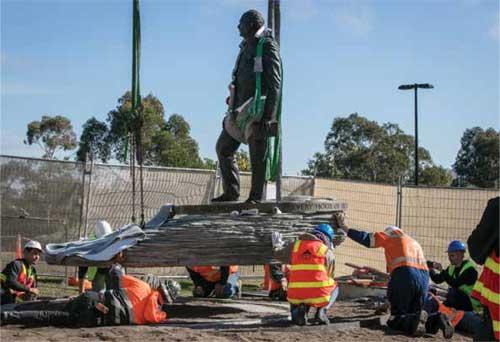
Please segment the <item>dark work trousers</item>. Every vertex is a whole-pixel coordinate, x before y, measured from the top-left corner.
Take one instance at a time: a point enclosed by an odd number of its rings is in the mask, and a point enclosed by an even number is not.
[[[222,177],[224,194],[230,198],[238,199],[240,190],[239,172],[236,161],[235,154],[241,143],[234,139],[223,129],[216,143],[216,150]],[[249,199],[261,201],[263,197],[266,167],[265,157],[267,146],[266,134],[253,134],[249,139],[249,150],[252,173],[251,189]]]
[[[448,307],[454,308],[458,310],[469,311],[473,310],[471,302],[470,297],[463,292],[455,288],[449,287],[446,299],[443,304]]]
[[[203,297],[208,297],[211,295],[215,288],[216,283],[208,281],[199,274],[188,268],[187,269],[190,277],[193,282],[194,287],[198,287],[198,286],[202,287],[204,292]],[[236,272],[229,275],[227,281],[226,285],[224,285],[224,289],[223,293],[222,298],[229,298],[237,294],[241,290],[238,285],[239,276],[239,272]]]
[[[29,310],[15,311],[2,311],[1,316],[1,325],[14,324],[20,324],[28,326],[75,326],[85,327],[98,325],[98,321],[102,321],[100,318],[101,314],[95,309],[95,305],[99,300],[99,296],[97,293],[88,291],[70,300],[62,308],[60,303],[51,304],[47,303],[33,303]]]
[[[429,276],[428,272],[410,267],[403,266],[395,269],[391,274],[388,286],[387,296],[391,307],[391,316],[387,323],[390,328],[396,330],[401,331],[409,335],[414,333],[420,318],[420,313],[423,308],[428,293]]]

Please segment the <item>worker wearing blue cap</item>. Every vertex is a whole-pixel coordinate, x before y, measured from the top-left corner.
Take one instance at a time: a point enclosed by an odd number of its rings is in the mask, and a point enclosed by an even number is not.
[[[464,258],[466,250],[465,246],[460,240],[453,240],[449,245],[447,251],[450,264],[447,268],[443,270],[442,265],[436,262],[430,262],[430,277],[434,283],[439,284],[445,282],[449,285],[446,301],[442,304],[459,310],[470,311],[475,311],[480,309],[480,303],[472,298],[470,294],[478,277],[478,274],[472,262]]]
[[[327,312],[338,296],[338,288],[333,278],[334,268],[335,263],[333,251],[334,244],[337,243],[333,229],[330,225],[324,223],[318,225],[310,232],[300,235],[291,247],[287,298],[291,307],[291,316],[293,324],[304,325],[308,323],[325,324],[329,323]],[[308,312],[313,306],[316,310],[314,320],[310,321],[307,320]]]

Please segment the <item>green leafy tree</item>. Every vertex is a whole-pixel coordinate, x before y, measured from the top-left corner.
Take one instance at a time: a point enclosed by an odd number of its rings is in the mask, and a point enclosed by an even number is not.
[[[213,160],[209,158],[204,158],[202,168],[204,169],[215,170],[216,168],[216,162]]]
[[[151,94],[143,98],[141,103],[142,109],[141,122],[131,113],[131,94],[128,90],[123,96],[119,98],[117,107],[109,112],[107,119],[109,126],[109,133],[108,138],[115,157],[118,161],[125,162],[128,158],[127,154],[128,148],[128,137],[129,129],[142,125],[142,145],[145,152],[144,164],[153,164],[153,162],[147,158],[148,152],[152,149],[153,139],[163,129],[165,124],[164,119],[164,109],[162,104],[156,97]]]
[[[435,186],[450,186],[452,182],[452,176],[450,171],[440,166],[429,166],[425,167],[420,171],[419,176],[419,182],[426,185]]]
[[[28,145],[38,144],[44,152],[43,158],[54,159],[55,153],[59,150],[67,151],[73,149],[77,146],[76,137],[71,123],[69,119],[63,116],[56,116],[52,117],[43,115],[41,121],[32,121],[27,126],[26,140],[23,142]]]
[[[108,129],[106,123],[98,120],[94,117],[91,117],[83,126],[83,131],[80,138],[79,147],[77,151],[77,161],[85,161],[87,154],[91,160],[99,159],[105,163],[111,158],[111,147],[108,140]]]
[[[309,160],[307,169],[303,170],[304,175],[316,175],[320,177],[328,177],[359,180],[384,183],[396,184],[401,176],[408,182],[413,182],[414,138],[410,135],[405,134],[396,124],[391,123],[379,124],[354,113],[345,118],[335,118],[331,128],[325,139],[325,153],[315,153],[313,159]],[[429,152],[420,146],[419,151],[419,168],[420,172],[428,168],[433,168],[426,171],[430,176],[424,179],[432,179],[432,185],[436,185],[436,181],[445,179],[442,168],[436,167],[433,163]],[[434,174],[439,173],[441,177],[430,177],[431,169]]]
[[[453,185],[460,186],[474,186],[486,188],[498,187],[499,177],[499,152],[500,148],[499,143],[500,134],[495,129],[491,128],[484,130],[479,127],[473,127],[465,131],[461,139],[461,147],[457,154],[456,160],[453,166],[458,178],[454,180]]]
[[[247,172],[251,171],[251,166],[248,153],[244,150],[240,151],[237,151],[235,155],[236,160],[238,167],[240,171]]]
[[[156,133],[152,138],[152,144],[151,149],[147,152],[148,160],[155,165],[192,168],[204,168],[204,163],[199,155],[199,148],[197,143],[190,135],[190,126],[181,115],[177,114],[171,115],[161,131]]]

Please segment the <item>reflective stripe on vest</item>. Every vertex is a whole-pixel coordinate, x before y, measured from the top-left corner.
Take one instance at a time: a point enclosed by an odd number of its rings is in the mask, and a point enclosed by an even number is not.
[[[457,276],[455,276],[455,268],[457,268],[453,265],[448,266],[448,275],[454,280],[461,276],[466,270],[470,268],[474,268],[473,264],[468,260],[466,260]],[[472,290],[474,286],[474,284],[470,285],[463,284],[458,288],[466,294],[469,295]]]
[[[287,298],[291,304],[298,304],[303,303],[312,306],[321,307],[326,305],[330,299],[330,294],[335,287],[335,283],[333,279],[329,277],[325,267],[325,256],[328,249],[321,241],[315,240],[297,240],[294,244],[292,250],[289,280]]]
[[[29,288],[31,288],[34,282],[34,280],[32,276],[32,269],[30,266],[27,270],[25,263],[21,260],[20,261],[22,265],[21,270],[18,275],[17,280],[20,283]],[[10,292],[16,296],[17,297],[18,297],[24,294],[26,292],[20,291],[16,291],[11,289]]]
[[[463,284],[458,287],[459,291],[460,290],[464,293],[469,296],[470,301],[474,311],[475,311],[479,312],[481,308],[480,302],[470,296],[475,284],[470,285],[464,284]],[[448,266],[448,275],[454,280],[461,276],[466,270],[470,268],[474,268],[473,264],[468,260],[466,260],[457,276],[455,276],[455,268],[457,268],[453,265]]]
[[[493,324],[493,328],[496,339],[500,339],[500,293],[499,282],[500,258],[496,256],[496,252],[493,250],[486,260],[482,272],[473,289],[471,296],[479,300],[481,304],[487,308]]]
[[[412,267],[417,269],[428,270],[423,252],[421,246],[413,239],[405,234],[400,233],[400,235],[390,237],[386,246],[384,246],[384,250],[387,264],[387,269],[389,273],[399,267],[404,266]]]
[[[464,311],[460,310],[457,310],[453,308],[450,308],[441,303],[441,302],[434,294],[430,293],[429,293],[432,297],[433,298],[434,298],[438,305],[438,312],[442,313],[442,314],[446,315],[453,327],[457,327],[456,326],[464,316]]]

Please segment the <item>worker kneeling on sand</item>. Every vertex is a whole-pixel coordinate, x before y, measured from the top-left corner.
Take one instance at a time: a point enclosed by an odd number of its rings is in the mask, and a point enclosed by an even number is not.
[[[6,266],[0,275],[1,289],[1,297],[0,301],[1,305],[24,301],[35,300],[39,293],[37,286],[37,274],[34,266],[38,263],[43,252],[41,244],[37,241],[31,240],[26,243],[23,249],[23,258],[15,260],[6,265]]]
[[[194,284],[193,293],[193,297],[209,297],[213,295],[218,298],[229,298],[240,294],[241,288],[239,278],[238,266],[190,266],[192,267],[187,267],[190,277]]]
[[[45,310],[35,310],[31,308],[27,311],[2,311],[1,316],[1,324],[19,324],[35,326],[43,325],[66,326],[81,326],[86,327],[107,325],[150,324],[161,323],[166,320],[165,303],[173,301],[172,292],[163,282],[159,288],[154,289],[147,283],[132,276],[112,271],[111,287],[102,292],[87,291],[72,299],[58,310],[49,310],[45,304]]]
[[[319,324],[328,324],[329,320],[327,316],[327,311],[335,301],[338,295],[338,288],[333,279],[334,266],[333,241],[334,233],[332,227],[327,224],[319,224],[310,233],[306,233],[298,237],[291,247],[289,279],[288,286],[287,299],[291,307],[291,316],[293,324],[302,325],[306,325],[308,313],[311,307],[316,307],[316,312],[314,321]]]
[[[436,262],[428,262],[430,277],[432,281],[438,284],[445,282],[449,285],[448,291],[444,305],[460,310],[480,312],[481,307],[480,303],[475,299],[471,298],[470,294],[478,278],[478,274],[472,262],[464,258],[466,249],[464,244],[458,240],[454,240],[449,245],[447,251],[450,264],[444,271],[442,265]]]
[[[427,295],[429,282],[429,275],[423,251],[420,244],[397,227],[389,226],[382,232],[368,233],[348,228],[345,223],[343,217],[339,216],[338,227],[346,232],[349,238],[369,248],[384,248],[387,271],[390,275],[387,294],[391,309],[391,315],[386,324],[392,329],[401,331],[409,335],[421,335],[425,333],[425,323],[427,319],[427,313],[422,309]]]
[[[280,263],[272,263],[264,265],[264,281],[261,287],[263,290],[267,291],[269,296],[272,300],[281,301],[287,301],[288,279],[290,270],[289,269],[289,265],[284,265]]]

